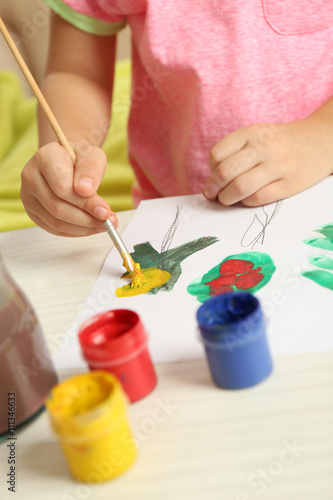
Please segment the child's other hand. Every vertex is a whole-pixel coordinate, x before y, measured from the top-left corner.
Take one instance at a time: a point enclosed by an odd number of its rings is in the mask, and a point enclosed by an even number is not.
[[[240,201],[247,206],[259,206],[289,197],[310,187],[333,173],[333,156],[332,125],[312,115],[302,120],[288,123],[272,124],[258,124],[245,127],[226,136],[217,142],[210,151],[210,166],[212,173],[204,188],[204,195],[209,199],[218,199],[222,205],[231,205]]]
[[[21,199],[30,218],[38,225],[52,234],[64,236],[85,236],[104,231],[103,221],[110,217],[117,226],[117,219],[107,203],[96,192],[106,169],[106,157],[102,149],[89,145],[84,153],[76,152],[77,158],[75,165],[75,170],[69,155],[63,147],[57,142],[52,142],[40,148],[24,167],[21,177]]]

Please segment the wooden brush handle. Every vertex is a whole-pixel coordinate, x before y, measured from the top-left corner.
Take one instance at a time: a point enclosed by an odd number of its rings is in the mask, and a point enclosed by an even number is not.
[[[76,160],[76,156],[74,150],[70,145],[60,126],[47,102],[34,78],[14,42],[1,17],[0,18],[0,30],[6,42],[26,79],[38,101],[44,112],[50,124],[60,143],[66,150],[69,154],[74,164]]]

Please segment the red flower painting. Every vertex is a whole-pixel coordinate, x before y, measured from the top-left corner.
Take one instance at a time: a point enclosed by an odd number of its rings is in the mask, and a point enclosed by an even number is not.
[[[261,288],[269,281],[275,270],[274,264],[270,256],[266,254],[258,252],[247,252],[247,253],[229,256],[203,276],[195,280],[189,285],[187,289],[189,293],[196,295],[199,301],[203,302],[211,296],[234,291],[246,291],[253,293]]]

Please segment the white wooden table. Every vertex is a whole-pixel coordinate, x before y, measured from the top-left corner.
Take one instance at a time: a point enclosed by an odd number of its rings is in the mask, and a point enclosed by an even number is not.
[[[227,391],[216,388],[213,384],[205,361],[164,364],[156,367],[159,381],[156,389],[146,398],[130,406],[129,415],[139,449],[138,460],[129,471],[115,481],[93,485],[86,485],[72,480],[58,443],[50,428],[46,411],[17,435],[17,456],[18,464],[15,496],[7,490],[6,475],[9,471],[6,443],[0,444],[0,499],[15,498],[27,500],[96,500],[252,500],[256,499],[279,500],[333,500],[333,353],[275,356],[274,374],[256,387],[239,391]],[[51,352],[55,352],[96,280],[105,258],[110,250],[110,241],[105,233],[86,238],[72,239],[53,236],[38,228],[0,233],[0,250],[10,273],[32,302],[43,328]],[[118,213],[121,233],[133,214],[133,211]],[[63,372],[59,374],[62,379],[73,372]],[[5,406],[0,402],[2,412]]]

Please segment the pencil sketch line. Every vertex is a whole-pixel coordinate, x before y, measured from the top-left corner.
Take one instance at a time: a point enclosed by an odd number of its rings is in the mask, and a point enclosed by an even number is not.
[[[263,244],[265,239],[266,233],[266,229],[272,220],[277,214],[281,208],[282,204],[282,201],[278,201],[275,205],[274,209],[270,217],[263,206],[260,208],[264,215],[264,222],[262,222],[257,214],[254,215],[252,220],[250,224],[246,230],[241,240],[241,246],[244,248],[251,246],[252,251],[257,243]],[[244,241],[251,230],[251,228],[255,225],[256,221],[261,225],[261,229],[257,235],[247,244]]]
[[[171,225],[167,231],[163,239],[161,246],[161,255],[159,264],[163,270],[163,265],[165,260],[165,256],[167,251],[170,247],[179,224],[179,218],[181,210],[181,206],[177,206],[176,216],[175,217]]]

